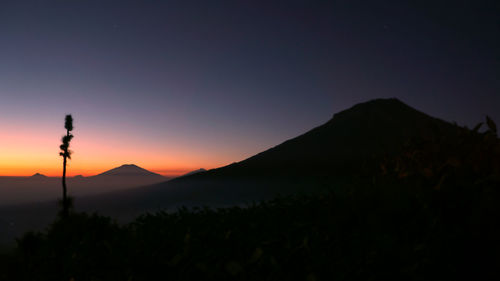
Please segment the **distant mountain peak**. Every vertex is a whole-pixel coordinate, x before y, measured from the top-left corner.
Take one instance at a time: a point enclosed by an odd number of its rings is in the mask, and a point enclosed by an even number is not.
[[[124,164],[120,166],[109,170],[102,173],[96,176],[149,176],[156,175],[154,176],[163,177],[161,175],[154,173],[138,166],[134,164]]]
[[[39,173],[37,173],[33,175],[32,174],[31,178],[46,178],[48,177],[44,175]]]
[[[123,168],[130,167],[143,169],[138,166],[134,164],[124,164],[119,167],[117,168]]]

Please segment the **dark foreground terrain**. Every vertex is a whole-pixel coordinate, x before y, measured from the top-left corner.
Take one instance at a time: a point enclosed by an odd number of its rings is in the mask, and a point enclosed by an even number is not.
[[[0,264],[0,280],[150,280],[158,277],[162,280],[395,280],[499,280],[500,255],[500,145],[494,124],[488,121],[489,127],[483,132],[456,127],[456,134],[440,137],[414,139],[406,143],[401,153],[366,163],[359,170],[364,172],[347,187],[330,187],[328,192],[312,195],[288,196],[242,208],[238,207],[215,209],[181,209],[172,213],[146,214],[125,225],[118,225],[108,217],[76,213],[65,219],[58,219],[44,232],[28,233],[19,239],[16,249],[2,253]]]

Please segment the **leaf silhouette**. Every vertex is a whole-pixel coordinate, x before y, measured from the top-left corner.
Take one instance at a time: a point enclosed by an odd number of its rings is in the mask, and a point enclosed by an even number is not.
[[[497,132],[497,128],[495,122],[488,116],[486,116],[487,124],[490,130],[491,131],[496,134]]]
[[[482,122],[481,122],[475,126],[472,130],[474,133],[477,133],[484,123]]]

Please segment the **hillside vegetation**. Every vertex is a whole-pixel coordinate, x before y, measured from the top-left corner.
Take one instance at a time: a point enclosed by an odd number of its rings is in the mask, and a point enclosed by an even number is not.
[[[500,144],[494,123],[488,119],[488,129],[484,131],[455,127],[454,134],[416,138],[407,141],[399,154],[383,156],[364,162],[360,169],[359,182],[353,182],[349,187],[337,188],[333,186],[326,193],[283,197],[242,208],[238,207],[215,209],[204,208],[189,210],[184,208],[172,213],[145,214],[129,224],[119,225],[107,217],[74,212],[67,220],[58,219],[43,233],[28,233],[18,240],[17,249],[3,254],[0,263],[0,278],[4,280],[150,280],[159,276],[162,280],[380,280],[389,278],[403,280],[497,280],[500,261]]]

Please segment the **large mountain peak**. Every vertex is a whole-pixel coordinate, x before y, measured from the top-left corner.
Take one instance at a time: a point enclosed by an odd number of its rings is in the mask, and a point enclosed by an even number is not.
[[[290,140],[233,165],[219,169],[218,173],[229,172],[240,175],[257,174],[291,174],[313,174],[334,175],[349,167],[359,167],[360,163],[378,157],[395,153],[401,150],[406,142],[415,137],[429,137],[452,134],[455,127],[449,123],[430,116],[417,110],[394,98],[389,99],[377,99],[358,104],[350,108],[335,114],[333,118],[326,123]]]
[[[335,119],[339,119],[346,120],[344,119],[374,118],[378,119],[383,118],[407,118],[411,116],[413,118],[428,118],[429,116],[409,106],[396,98],[389,98],[385,99],[376,99],[354,105],[350,108],[337,113],[333,117],[330,121],[334,121]]]

